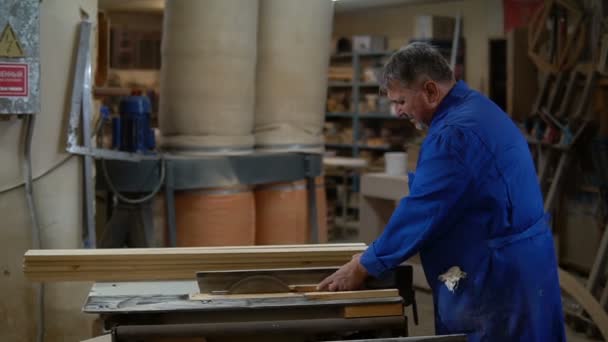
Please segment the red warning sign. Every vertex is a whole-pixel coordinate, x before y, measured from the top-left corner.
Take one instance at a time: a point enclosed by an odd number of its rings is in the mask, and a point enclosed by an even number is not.
[[[6,64],[8,63],[0,63],[0,97],[27,97],[29,92],[28,85],[28,65],[20,63]]]

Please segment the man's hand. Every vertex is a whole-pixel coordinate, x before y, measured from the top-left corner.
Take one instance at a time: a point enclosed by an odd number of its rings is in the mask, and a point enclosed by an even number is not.
[[[344,265],[333,274],[323,280],[317,287],[317,291],[347,291],[359,289],[363,284],[368,274],[367,270],[361,265],[360,260],[361,254],[353,256],[352,260]]]

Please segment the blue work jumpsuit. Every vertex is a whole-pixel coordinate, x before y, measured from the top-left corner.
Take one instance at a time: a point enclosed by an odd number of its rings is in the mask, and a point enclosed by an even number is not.
[[[436,334],[467,333],[469,341],[565,341],[562,306],[553,241],[543,206],[542,196],[527,143],[517,127],[498,106],[460,80],[451,90],[436,110],[420,152],[415,178],[410,175],[410,195],[402,199],[380,237],[371,244],[361,258],[361,263],[372,276],[378,276],[418,253],[434,298]],[[453,267],[462,272],[450,286],[444,275]]]

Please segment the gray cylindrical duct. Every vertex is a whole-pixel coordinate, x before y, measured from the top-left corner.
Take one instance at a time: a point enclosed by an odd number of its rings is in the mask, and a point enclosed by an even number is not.
[[[163,36],[161,77],[160,126],[162,132],[161,145],[166,150],[184,153],[248,152],[252,150],[254,141],[252,133],[253,127],[254,97],[258,12],[258,0],[181,0],[177,1],[166,1]]]
[[[255,130],[256,148],[260,150],[288,150],[321,152],[323,148],[322,128],[324,117],[327,87],[327,73],[332,25],[333,6],[331,0],[260,0],[260,14],[258,38],[258,57],[256,81],[256,103]]]

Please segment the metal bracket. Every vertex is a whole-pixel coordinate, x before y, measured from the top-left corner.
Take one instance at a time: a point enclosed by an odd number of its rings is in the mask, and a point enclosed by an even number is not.
[[[85,148],[91,148],[91,143],[90,139],[91,135],[90,122],[92,106],[91,93],[91,79],[90,46],[92,27],[91,22],[85,20],[81,21],[80,26],[76,64],[72,89],[70,115],[68,129],[67,151],[78,146],[78,130],[81,118],[80,115],[82,112],[83,132],[83,142]],[[93,182],[93,161],[91,156],[84,156],[83,175],[85,203],[84,202],[85,224],[86,232],[85,230],[84,246],[88,248],[96,248],[96,234],[94,212],[93,205],[95,196]]]
[[[67,136],[67,150],[75,146],[78,146],[78,130],[80,123],[80,116],[83,105],[83,101],[85,84],[85,74],[90,71],[90,37],[92,24],[88,21],[82,21],[80,24],[78,46],[72,91],[69,121]]]
[[[66,151],[70,153],[85,156],[89,156],[95,158],[111,160],[118,160],[130,162],[139,162],[143,160],[157,160],[162,159],[162,154],[145,155],[143,154],[118,151],[89,147],[76,146],[66,148]]]

